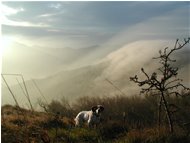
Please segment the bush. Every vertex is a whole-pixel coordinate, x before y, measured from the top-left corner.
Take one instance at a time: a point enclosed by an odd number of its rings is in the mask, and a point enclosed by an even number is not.
[[[146,128],[148,129],[138,130],[137,129],[129,131],[125,137],[121,138],[116,142],[115,143],[147,143],[188,143],[190,141],[189,137],[183,134],[179,135],[180,134],[175,134],[171,135],[168,130],[167,130],[164,128],[161,129],[160,134],[159,136],[157,129],[158,128]]]
[[[46,121],[41,122],[40,126],[43,128],[47,128],[45,129],[52,128],[67,128],[67,126],[62,120],[58,120],[55,118],[50,118]]]
[[[111,140],[119,138],[119,136],[127,132],[127,126],[121,122],[109,122],[101,126],[98,130],[100,134],[104,140]]]

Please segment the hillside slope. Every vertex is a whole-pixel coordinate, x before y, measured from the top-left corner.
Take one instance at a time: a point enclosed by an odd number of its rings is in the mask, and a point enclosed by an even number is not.
[[[139,88],[133,83],[129,81],[129,77],[138,74],[142,79],[140,72],[140,68],[143,67],[149,73],[153,72],[160,66],[156,60],[152,60],[152,57],[156,57],[158,54],[158,50],[162,49],[172,43],[167,41],[157,41],[153,40],[151,41],[138,41],[124,46],[118,50],[113,52],[103,59],[97,64],[94,64],[70,70],[64,70],[50,76],[46,77],[42,79],[35,79],[36,83],[48,101],[53,100],[59,100],[64,97],[69,100],[72,101],[79,97],[84,96],[111,96],[117,94],[121,94],[121,92],[113,86],[118,87],[126,96],[137,94],[139,93]],[[176,53],[175,57],[178,61],[175,65],[181,68],[179,71],[179,77],[184,79],[184,84],[189,86],[189,67],[190,63],[189,58],[189,47],[186,47],[177,53]],[[32,103],[37,106],[37,101],[42,98],[35,86],[32,80],[26,82],[29,92],[31,96]],[[18,99],[22,105],[26,106],[26,101],[24,101],[25,97],[22,91],[18,85],[11,87]],[[2,88],[2,103],[14,103],[9,93],[6,88]],[[109,79],[114,85],[112,85],[104,79]]]

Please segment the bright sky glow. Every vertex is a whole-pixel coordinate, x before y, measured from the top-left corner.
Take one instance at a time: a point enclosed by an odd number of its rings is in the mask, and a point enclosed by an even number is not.
[[[35,70],[31,66],[26,69],[22,67],[26,67],[23,59],[27,57],[29,60],[35,61],[33,58],[36,58],[36,63],[30,63],[34,65],[39,63],[39,58],[37,62],[37,56],[42,57],[41,54],[44,55],[44,59],[49,56],[56,59],[57,64],[64,65],[64,69],[71,68],[77,65],[83,65],[93,63],[97,60],[99,60],[114,51],[119,49],[124,46],[131,43],[142,40],[173,40],[177,38],[189,37],[189,12],[190,2],[124,2],[126,1],[118,2],[114,1],[110,2],[96,1],[98,2],[90,2],[86,1],[82,2],[50,1],[16,2],[2,2],[1,9],[1,19],[2,27],[3,45],[4,50],[11,46],[12,52],[13,54],[11,58],[4,56],[3,62],[7,65],[4,71],[7,72],[10,70],[8,65],[13,63],[12,61],[19,63],[17,72],[25,71],[28,72],[36,70],[36,73],[40,73],[35,66]],[[64,56],[51,51],[52,48],[61,49],[67,49],[71,53],[72,49],[80,49],[88,48],[82,53],[80,58],[70,63],[72,55],[66,55]],[[55,65],[55,61],[51,61],[52,65]],[[44,68],[44,72],[51,71]],[[90,49],[96,50],[90,53]],[[62,58],[65,58],[63,63]]]
[[[1,44],[2,48],[2,51],[3,53],[7,51],[5,50],[8,50],[10,48],[12,41],[13,40],[9,37],[7,37],[3,36],[1,40],[3,40],[1,42],[2,46]]]
[[[7,6],[3,4],[1,4],[1,10],[2,14],[7,15],[17,14],[18,12],[22,12],[25,10],[22,8],[15,9]]]

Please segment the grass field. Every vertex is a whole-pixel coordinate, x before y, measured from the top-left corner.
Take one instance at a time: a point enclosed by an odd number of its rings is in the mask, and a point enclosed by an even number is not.
[[[160,130],[158,130],[157,121],[157,114],[155,99],[150,96],[143,98],[137,96],[131,97],[116,96],[109,98],[89,98],[85,97],[78,99],[83,101],[84,105],[80,107],[76,104],[71,105],[67,104],[63,104],[63,102],[53,101],[47,106],[49,113],[26,110],[27,109],[20,109],[14,106],[6,105],[2,107],[1,126],[1,139],[2,143],[43,143],[47,142],[56,143],[101,143],[167,143],[186,143],[190,142],[190,127],[189,122],[190,117],[189,113],[190,109],[190,101],[188,96],[184,99],[171,99],[172,102],[178,102],[181,110],[172,117],[175,118],[175,131],[172,135],[169,131],[166,120],[163,113],[163,118]],[[101,123],[98,127],[89,129],[86,125],[80,128],[75,128],[73,119],[77,113],[79,111],[96,103],[104,103],[105,111],[102,115],[102,119]],[[124,111],[126,115],[125,120],[122,115]],[[55,114],[60,111],[59,115]]]

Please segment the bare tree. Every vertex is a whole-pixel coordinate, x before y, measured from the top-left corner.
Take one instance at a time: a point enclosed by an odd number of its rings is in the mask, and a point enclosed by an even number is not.
[[[174,47],[170,50],[167,46],[164,50],[159,50],[159,56],[154,58],[152,58],[158,60],[161,65],[157,72],[153,72],[152,74],[148,75],[142,67],[141,70],[142,72],[145,76],[145,80],[139,80],[137,75],[133,76],[135,77],[130,77],[130,80],[136,83],[141,87],[143,86],[143,88],[141,88],[141,93],[148,93],[153,92],[158,94],[154,94],[158,96],[159,96],[158,113],[158,119],[159,129],[160,127],[160,120],[161,108],[163,107],[166,114],[167,119],[169,126],[169,127],[171,134],[174,130],[173,126],[172,113],[169,109],[170,104],[168,102],[166,97],[172,95],[181,96],[183,95],[179,93],[179,89],[188,90],[190,89],[186,87],[181,83],[182,79],[177,78],[178,72],[179,69],[176,66],[175,68],[173,63],[177,62],[176,61],[176,60],[171,58],[171,55],[178,50],[182,49],[182,48],[190,42],[190,38],[186,39],[185,38],[183,42],[179,42],[179,39],[176,40]],[[160,77],[162,78],[158,78],[158,76]]]
[[[38,105],[42,108],[43,108],[46,113],[48,113],[48,109],[46,108],[48,108],[48,104],[44,102],[40,99],[38,99]]]

